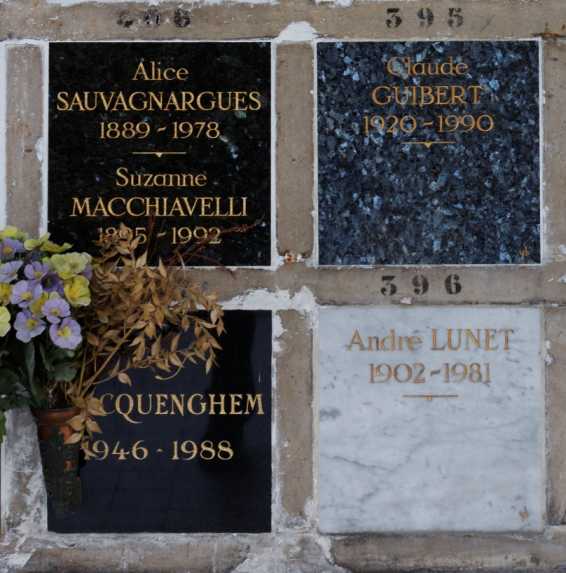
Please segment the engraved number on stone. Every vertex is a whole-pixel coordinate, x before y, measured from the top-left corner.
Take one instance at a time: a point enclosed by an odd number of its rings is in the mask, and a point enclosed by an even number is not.
[[[197,456],[206,461],[210,461],[216,458],[223,461],[228,461],[234,457],[234,452],[229,441],[225,440],[219,441],[217,448],[211,440],[206,440],[199,444],[191,440],[179,441],[175,440],[173,443],[173,449],[172,460],[176,461],[180,460],[185,461],[190,461],[196,458]]]
[[[151,127],[149,123],[145,122],[140,122],[136,123],[132,122],[125,122],[121,123],[117,122],[100,122],[100,139],[131,139],[135,138],[140,139],[145,139],[150,135]]]
[[[100,227],[96,230],[98,230],[99,236],[99,240],[102,240],[106,237],[113,237],[120,230],[116,227]],[[147,229],[144,227],[137,227],[133,229],[135,237],[140,239],[139,246],[147,243],[148,238],[147,233]]]
[[[376,365],[370,364],[371,372],[370,383],[387,383],[393,380],[398,383],[406,383],[421,384],[426,382],[424,375],[426,368],[424,364],[420,363],[406,364],[408,363],[401,363],[392,365],[385,363],[381,363]]]
[[[430,8],[421,8],[417,13],[420,23],[420,27],[424,27],[428,28],[433,24],[434,20],[434,14]]]
[[[451,274],[446,277],[445,282],[445,287],[448,294],[453,295],[459,294],[462,290],[462,286],[459,275]]]
[[[448,19],[447,23],[450,27],[455,28],[461,27],[464,23],[464,19],[462,13],[462,8],[456,7],[449,8]]]
[[[427,293],[429,289],[429,282],[427,278],[423,275],[417,275],[412,278],[412,284],[414,287],[414,291],[413,291],[415,295],[422,295]]]
[[[194,240],[197,241],[206,241],[212,244],[218,244],[222,242],[221,235],[221,229],[217,227],[212,227],[208,228],[200,226],[194,227],[173,227],[172,232],[172,245],[182,244],[181,245],[187,244]]]
[[[481,363],[470,363],[472,364],[457,363],[453,364],[443,363],[444,381],[446,383],[459,383],[464,381],[468,381],[474,384],[485,384],[487,385],[491,383],[491,371],[489,363],[479,364]]]
[[[111,453],[113,455],[118,457],[118,460],[123,461],[127,459],[129,453],[125,449],[120,447],[120,443],[118,440],[115,445]]]
[[[148,456],[149,452],[147,448],[141,445],[144,440],[139,440],[133,444],[131,452],[132,457],[137,461],[141,461],[145,460]]]
[[[400,8],[387,8],[387,17],[386,24],[388,28],[397,28],[402,24],[402,19],[400,16]]]
[[[438,115],[438,126],[437,131],[441,133],[444,132],[453,132],[458,131],[469,132],[475,130],[484,133],[486,133],[494,129],[495,123],[493,117],[488,114],[483,114],[477,117],[470,114],[460,116],[458,115],[449,114],[445,116],[443,115]]]
[[[177,8],[174,13],[174,23],[176,27],[180,28],[184,28],[188,27],[191,23],[191,18],[189,10],[180,8]]]
[[[380,291],[382,295],[386,296],[390,296],[394,295],[397,291],[397,287],[394,283],[395,276],[391,275],[386,276],[382,276],[382,281],[384,284]]]
[[[117,21],[118,25],[119,25],[127,29],[131,27],[135,22],[135,18],[131,16],[129,12],[125,11],[120,13]]]
[[[107,443],[101,440],[96,440],[92,445],[92,452],[96,455],[98,460],[103,460],[107,458],[109,454],[109,447]]]
[[[197,138],[201,138],[201,136],[205,136],[210,139],[215,139],[220,137],[219,122],[200,122],[198,121],[193,123],[186,121],[180,122],[173,122],[173,139],[185,139],[193,137]]]
[[[372,129],[376,129],[382,134],[389,134],[396,135],[400,131],[407,134],[412,134],[417,128],[417,120],[411,115],[400,116],[393,115],[383,116],[374,115],[370,116],[364,116],[364,133],[367,137]]]
[[[143,18],[143,22],[149,27],[156,27],[160,25],[161,21],[161,16],[159,11],[155,8],[150,8],[144,13]]]

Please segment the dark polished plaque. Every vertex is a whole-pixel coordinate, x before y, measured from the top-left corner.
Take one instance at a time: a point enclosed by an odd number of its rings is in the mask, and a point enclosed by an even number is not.
[[[134,384],[130,387],[116,381],[101,386],[98,392],[109,415],[97,418],[103,431],[91,445],[96,456],[81,465],[82,503],[74,512],[59,514],[49,505],[48,524],[51,532],[269,532],[271,528],[271,314],[266,311],[228,311],[225,316],[226,334],[221,337],[222,350],[219,354],[219,365],[206,376],[202,365],[189,366],[171,380],[157,380],[148,372],[132,373]]]
[[[154,262],[159,255],[172,264],[207,265],[265,266],[270,264],[271,49],[269,43],[244,43],[130,42],[126,43],[51,43],[49,61],[49,229],[56,240],[71,242],[76,249],[92,251],[94,239],[114,232],[121,222],[129,225],[149,246]]]
[[[319,260],[322,265],[447,264],[515,264],[540,262],[539,42],[535,41],[454,41],[450,42],[347,42],[318,44],[318,166]]]

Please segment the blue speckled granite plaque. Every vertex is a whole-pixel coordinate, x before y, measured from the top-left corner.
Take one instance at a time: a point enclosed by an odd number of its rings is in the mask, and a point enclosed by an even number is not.
[[[318,88],[319,260],[322,265],[442,264],[517,264],[540,263],[539,44],[535,41],[472,41],[464,42],[391,42],[319,43],[318,48]]]

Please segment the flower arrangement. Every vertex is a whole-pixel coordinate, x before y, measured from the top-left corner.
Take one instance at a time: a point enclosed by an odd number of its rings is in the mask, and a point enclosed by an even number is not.
[[[88,457],[90,440],[101,428],[94,418],[106,415],[97,394],[98,385],[115,378],[125,385],[133,385],[130,370],[151,368],[160,379],[175,375],[188,362],[204,362],[207,371],[216,363],[216,353],[221,347],[218,339],[224,331],[223,311],[214,295],[205,293],[199,286],[179,277],[175,268],[165,266],[162,261],[155,267],[147,266],[148,250],[141,251],[141,238],[122,225],[117,233],[105,236],[97,243],[98,253],[94,258],[85,253],[70,252],[71,245],[51,242],[48,234],[36,240],[12,226],[0,231],[0,440],[5,432],[5,413],[9,409],[28,405],[37,410],[73,408],[78,412],[67,422],[72,431],[65,439],[66,444],[80,444]]]
[[[49,240],[49,234],[34,240],[13,226],[0,231],[0,441],[5,434],[5,413],[9,409],[26,405],[36,408],[57,407],[56,385],[60,383],[71,382],[76,376],[78,369],[76,358],[83,338],[82,330],[78,317],[82,308],[90,304],[90,280],[92,273],[91,256],[85,253],[69,252],[71,245],[67,244],[60,245]]]

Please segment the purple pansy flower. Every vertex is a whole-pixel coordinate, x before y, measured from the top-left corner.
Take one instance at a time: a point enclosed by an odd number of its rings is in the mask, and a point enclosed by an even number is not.
[[[80,325],[76,321],[71,318],[65,318],[59,325],[51,324],[49,331],[50,337],[55,345],[61,348],[72,350],[76,349],[82,340]]]
[[[5,238],[0,243],[0,259],[5,260],[13,259],[15,254],[20,253],[26,251],[22,242],[15,239]]]
[[[64,297],[64,286],[63,282],[56,273],[50,271],[45,277],[42,284],[45,292],[51,293],[55,292]]]
[[[31,281],[35,281],[39,282],[46,276],[49,271],[49,267],[47,264],[37,261],[26,265],[24,269],[24,273],[27,279]]]
[[[16,331],[16,338],[24,343],[28,343],[33,338],[43,333],[46,327],[45,323],[40,318],[34,317],[29,311],[25,310],[17,314],[14,324]]]
[[[22,308],[28,308],[31,302],[32,302],[41,296],[43,292],[42,286],[31,281],[20,281],[15,284],[12,290],[10,301],[13,304],[17,304]]]
[[[55,324],[59,323],[61,319],[70,316],[70,307],[68,303],[64,300],[60,298],[54,298],[46,301],[42,308],[42,311],[46,318],[50,323]]]
[[[10,283],[17,279],[17,275],[19,270],[24,263],[21,261],[12,261],[0,265],[0,282],[5,283]]]

